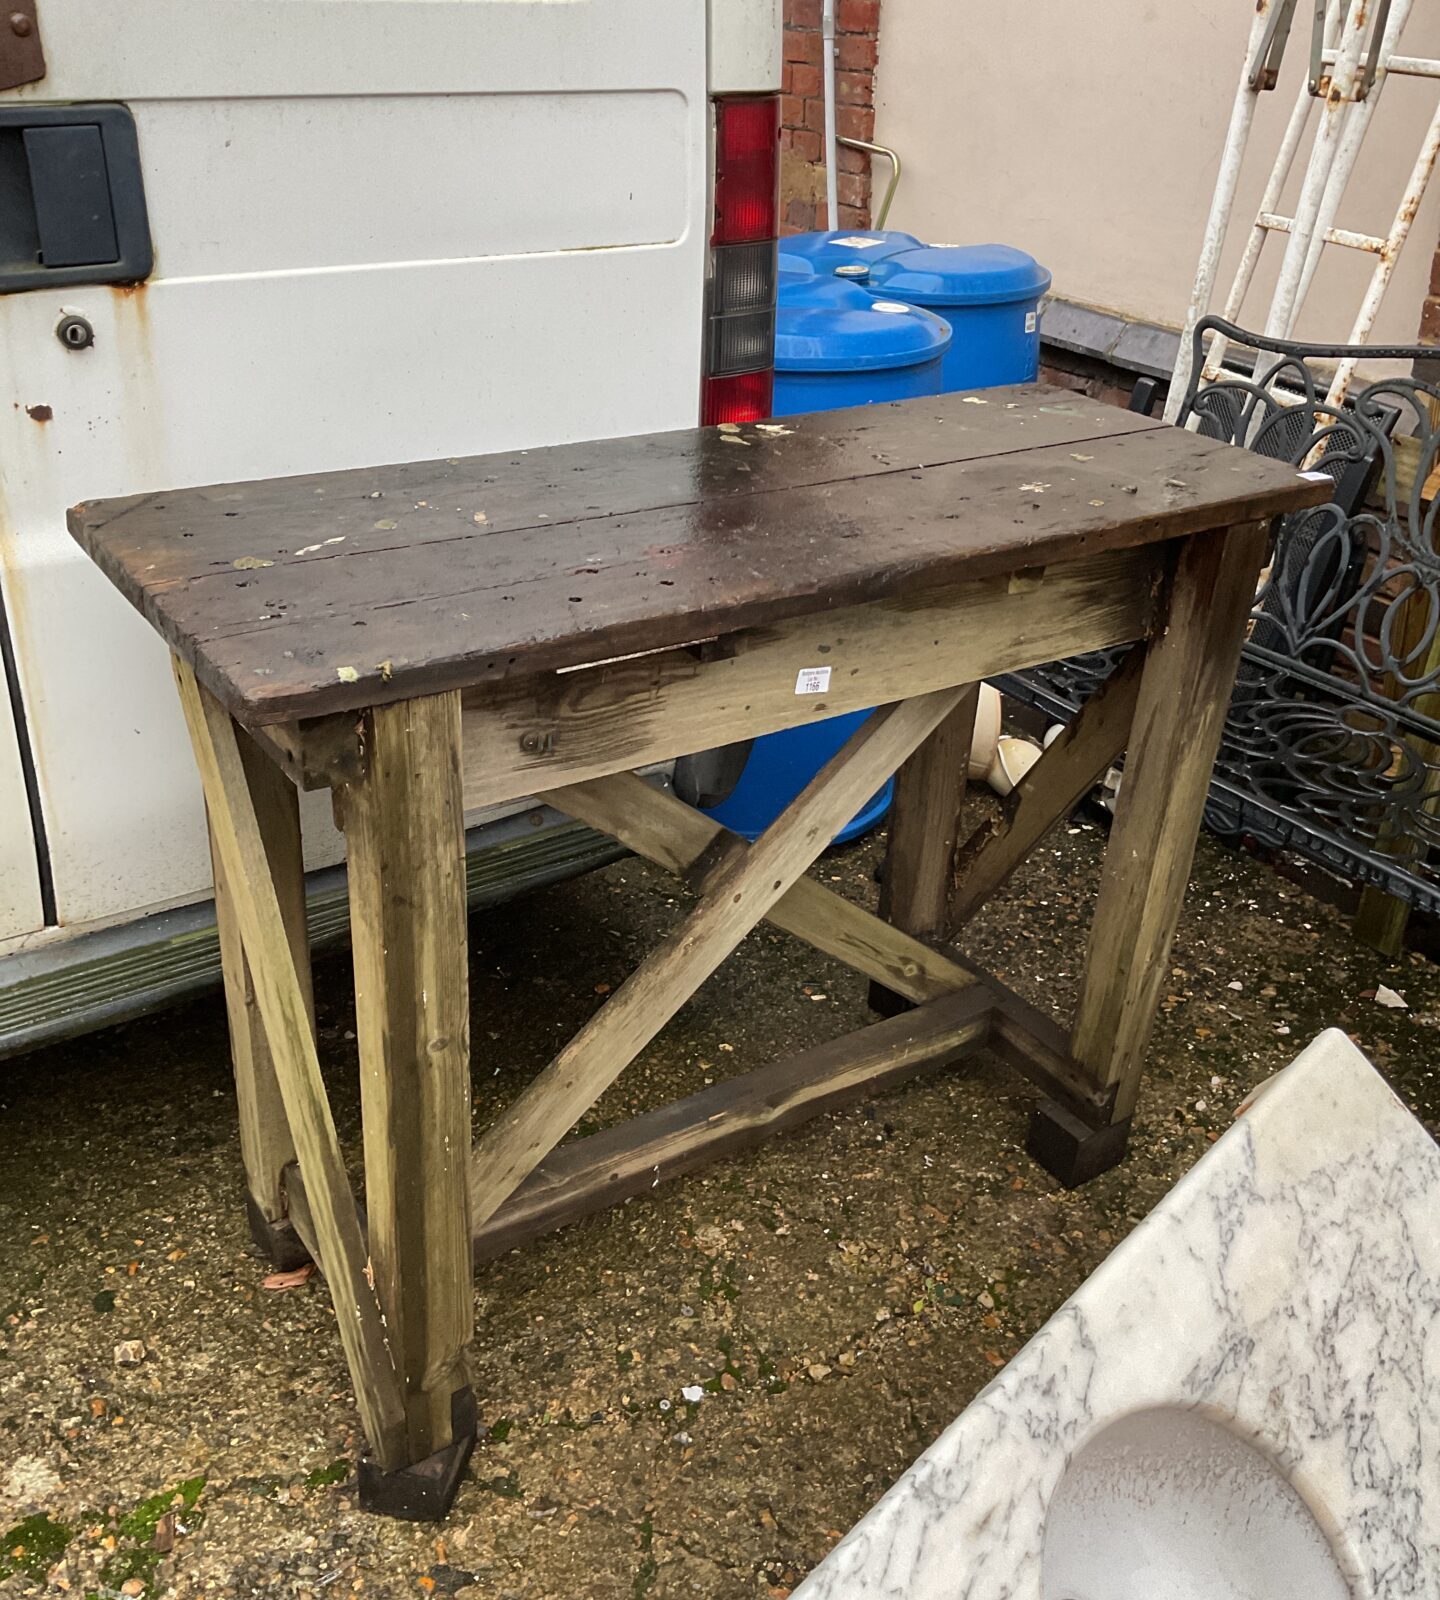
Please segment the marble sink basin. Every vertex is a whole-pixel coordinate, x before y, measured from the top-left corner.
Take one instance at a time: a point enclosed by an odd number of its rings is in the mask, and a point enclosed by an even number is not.
[[[1159,1408],[1133,1414],[1109,1425],[1083,1446],[1067,1468],[1048,1507],[1041,1565],[1041,1600],[1250,1600],[1257,1596],[1304,1596],[1306,1600],[1351,1600],[1352,1588],[1322,1526],[1280,1468],[1255,1446],[1199,1412]]]
[[[1307,1048],[795,1591],[794,1600],[1419,1600],[1440,1595],[1440,1150],[1345,1035],[1332,1029]]]

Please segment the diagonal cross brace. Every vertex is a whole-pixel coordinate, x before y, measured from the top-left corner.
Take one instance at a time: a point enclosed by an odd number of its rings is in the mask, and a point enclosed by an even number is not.
[[[471,1187],[474,1228],[479,1229],[623,1070],[795,883],[860,806],[950,712],[967,689],[960,687],[940,691],[881,708],[862,726],[752,847],[726,860],[709,881],[701,902],[637,969],[477,1143],[472,1158]]]
[[[961,990],[977,980],[959,963],[811,878],[801,876],[769,909],[764,919],[918,1004]],[[639,855],[687,879],[708,864],[715,847],[723,842],[740,857],[752,847],[711,819],[631,772],[603,777],[549,791],[542,797],[547,804],[613,837]],[[695,886],[703,893],[708,879],[724,862],[716,862]]]

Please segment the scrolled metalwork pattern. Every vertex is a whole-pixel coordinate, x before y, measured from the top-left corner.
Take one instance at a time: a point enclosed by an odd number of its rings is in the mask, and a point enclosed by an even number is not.
[[[1305,855],[1352,882],[1375,884],[1428,912],[1440,914],[1440,556],[1435,535],[1436,504],[1424,493],[1440,452],[1440,388],[1415,376],[1381,377],[1332,405],[1319,370],[1357,354],[1369,361],[1435,361],[1440,352],[1423,347],[1317,346],[1263,338],[1211,317],[1196,327],[1193,377],[1178,424],[1333,478],[1334,501],[1280,520],[1253,607],[1249,632],[1212,782],[1205,820],[1214,830]],[[1124,648],[1072,658],[1009,676],[1000,685],[1057,720],[1068,721],[1125,654]],[[1251,377],[1204,374],[1206,343],[1217,333],[1255,356]]]

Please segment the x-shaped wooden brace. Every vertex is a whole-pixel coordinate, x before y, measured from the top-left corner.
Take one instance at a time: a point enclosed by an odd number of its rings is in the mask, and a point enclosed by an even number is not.
[[[1049,1096],[1103,1120],[1102,1100],[1073,1064],[1063,1032],[1010,991],[803,874],[825,843],[886,774],[948,717],[968,691],[960,688],[910,701],[901,726],[865,757],[870,741],[904,706],[887,707],[754,847],[632,772],[612,775],[550,790],[546,802],[686,880],[704,897],[687,922],[635,972],[625,1006],[625,986],[478,1144],[471,1167],[477,1255],[486,1258],[527,1237],[683,1171],[863,1093],[904,1079],[925,1065],[983,1039]],[[805,1053],[548,1154],[567,1129],[762,917],[921,1008],[909,1022],[882,1023]],[[1047,828],[1078,802],[1125,745],[1145,652],[1139,646],[966,849],[951,918],[961,924],[1015,870]],[[853,779],[842,791],[831,787],[842,769]]]
[[[885,924],[803,879],[803,874],[851,817],[968,692],[962,687],[931,693],[877,710],[753,846],[734,845],[705,876],[701,902],[647,958],[475,1146],[471,1190],[473,1224],[478,1231],[623,1070],[727,958],[754,926],[768,916],[864,970],[926,998],[972,981],[964,969],[913,941],[905,941],[898,974],[890,958],[864,954],[869,938]],[[652,842],[639,779],[601,779],[548,795],[555,805],[668,858],[666,864],[686,871],[720,831],[700,817],[696,829],[679,823],[666,808],[673,831],[665,842]],[[828,931],[815,911],[818,895],[835,923]],[[898,941],[881,936],[891,951]]]

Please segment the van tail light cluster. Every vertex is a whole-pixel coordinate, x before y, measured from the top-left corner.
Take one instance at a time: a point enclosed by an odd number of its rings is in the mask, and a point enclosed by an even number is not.
[[[715,120],[714,213],[707,292],[702,411],[702,423],[753,421],[770,415],[773,379],[777,268],[779,144],[779,96],[717,96],[713,101]]]

